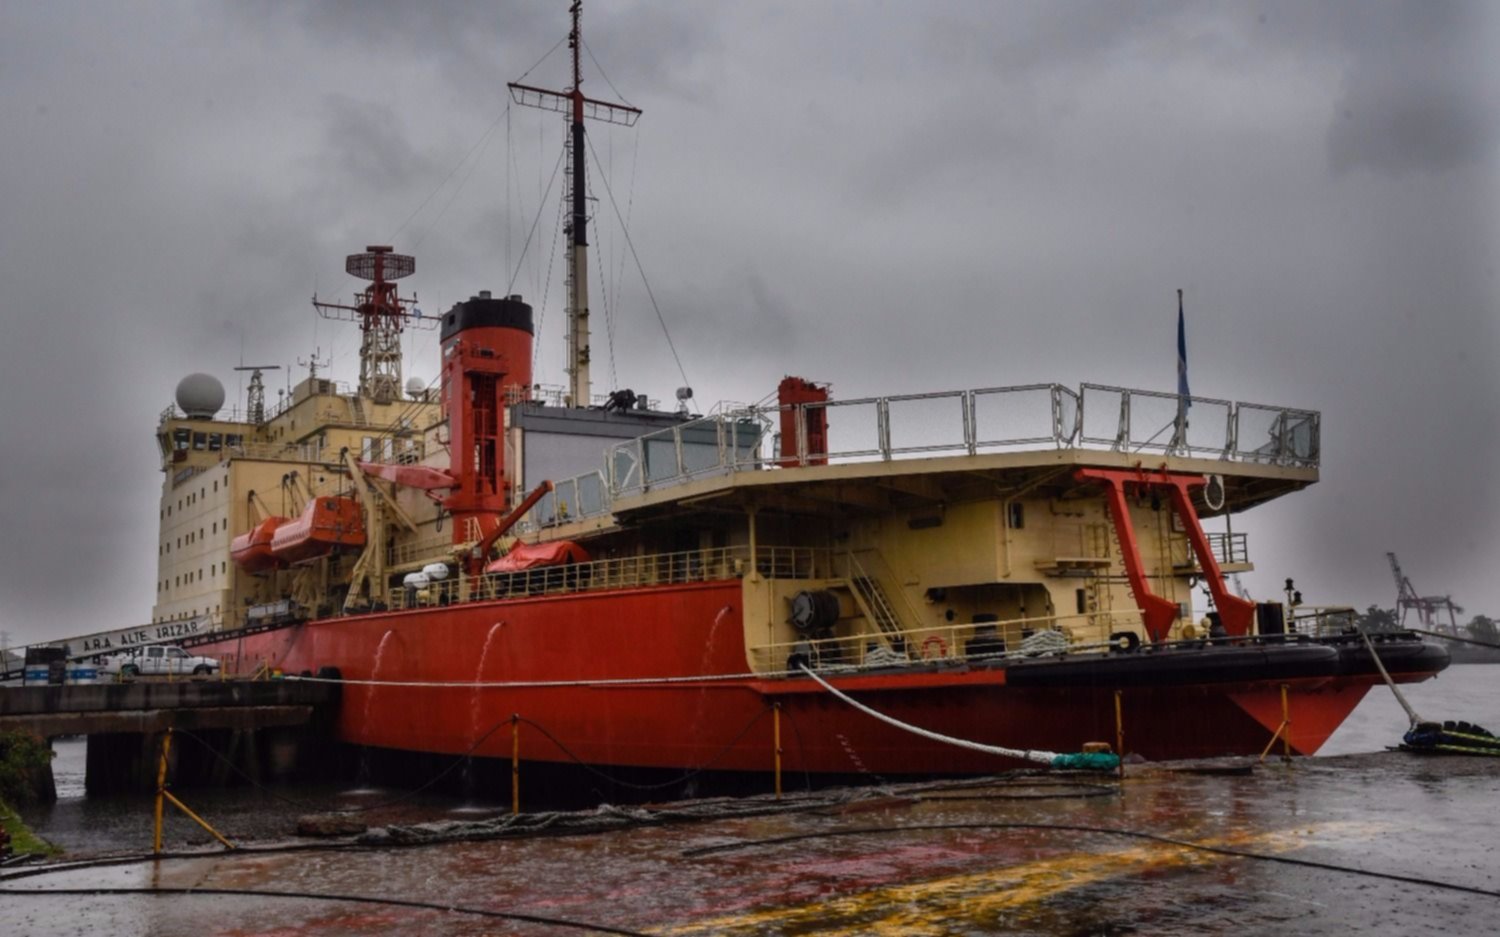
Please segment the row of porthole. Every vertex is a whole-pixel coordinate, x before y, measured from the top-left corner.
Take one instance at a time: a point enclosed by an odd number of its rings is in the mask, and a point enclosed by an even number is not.
[[[166,591],[170,588],[180,588],[184,583],[184,576],[188,584],[203,579],[203,567],[195,573],[191,572],[174,577],[174,583],[169,588],[164,579],[158,586],[158,593]],[[221,561],[216,569],[212,564],[208,567],[210,577],[225,573],[227,569],[227,562]]]

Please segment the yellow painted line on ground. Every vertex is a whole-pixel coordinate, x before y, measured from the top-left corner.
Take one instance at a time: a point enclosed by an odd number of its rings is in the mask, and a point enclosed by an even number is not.
[[[939,935],[951,932],[943,921],[972,921],[992,918],[1002,911],[1038,903],[1072,890],[1112,878],[1175,867],[1209,865],[1229,858],[1187,847],[1153,843],[1119,850],[1074,853],[980,872],[877,888],[799,906],[766,909],[690,922],[653,931],[675,937],[698,934],[750,933],[815,926],[820,935]],[[1337,829],[1348,834],[1356,824],[1331,823],[1293,830],[1233,834],[1193,841],[1199,845],[1262,852],[1279,852],[1300,848],[1314,832],[1326,834]]]

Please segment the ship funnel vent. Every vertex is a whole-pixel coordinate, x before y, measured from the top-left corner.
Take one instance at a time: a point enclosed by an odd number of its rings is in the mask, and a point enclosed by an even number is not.
[[[477,298],[482,299],[492,299],[492,292],[488,290],[481,290],[478,294]]]

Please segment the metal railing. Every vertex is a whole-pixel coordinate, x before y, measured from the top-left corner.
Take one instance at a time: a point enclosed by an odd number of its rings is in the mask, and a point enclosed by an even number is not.
[[[766,407],[754,406],[709,416],[614,445],[606,451],[605,477],[610,498],[647,492],[702,477],[781,466],[888,461],[921,456],[1031,450],[1044,447],[1157,453],[1292,467],[1316,467],[1320,454],[1320,414],[1311,411],[1087,384],[1077,392],[1058,384],[1034,384],[925,394],[900,395]],[[796,425],[806,425],[809,413],[828,414],[825,451],[810,450],[806,433],[791,441],[778,438],[781,415],[790,412]]]
[[[762,672],[778,672],[788,669],[787,660],[794,654],[810,655],[820,668],[866,668],[929,663],[998,660],[1022,655],[1024,636],[1048,630],[1060,631],[1073,648],[1100,648],[1112,631],[1142,629],[1141,614],[1135,609],[1124,611],[1021,618],[997,622],[958,622],[904,630],[899,647],[893,647],[886,636],[872,632],[818,639],[807,638],[752,646],[750,654],[753,669]]]
[[[391,544],[387,551],[387,565],[393,567],[411,565],[420,561],[451,560],[455,550],[452,536],[446,532],[416,540]]]
[[[1286,623],[1288,632],[1317,637],[1323,637],[1341,634],[1355,627],[1355,622],[1360,614],[1355,608],[1344,606],[1298,606],[1293,609]]]
[[[747,566],[748,550],[739,546],[608,558],[589,562],[549,566],[511,572],[489,573],[466,582],[468,598],[464,599],[458,579],[440,581],[421,588],[392,590],[391,608],[402,609],[475,601],[733,579],[743,574]]]

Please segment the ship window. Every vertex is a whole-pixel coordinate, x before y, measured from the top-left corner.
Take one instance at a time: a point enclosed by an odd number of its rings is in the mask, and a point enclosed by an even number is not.
[[[1076,602],[1076,610],[1078,614],[1083,614],[1087,612],[1086,590],[1081,588],[1075,590]]]
[[[174,448],[178,450],[185,450],[189,447],[191,436],[190,430],[183,428],[174,430],[173,437]]]
[[[1008,522],[1011,529],[1024,529],[1024,505],[1019,502],[1012,502],[1009,506]]]
[[[225,437],[226,446],[231,447],[239,447],[242,443],[242,437],[237,434],[230,434]]]
[[[225,572],[227,566],[227,562],[221,561],[220,569],[221,573]]]
[[[192,433],[192,448],[195,450],[203,450],[207,442],[207,434],[200,432]]]
[[[222,447],[222,435],[218,433],[209,433],[209,447],[210,451],[219,451]]]

